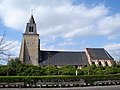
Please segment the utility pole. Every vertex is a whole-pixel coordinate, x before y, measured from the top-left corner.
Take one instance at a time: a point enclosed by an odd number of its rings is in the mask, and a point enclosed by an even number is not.
[[[78,74],[78,72],[76,68],[76,77]]]
[[[88,68],[88,76],[90,74],[89,71],[89,65],[87,66]]]

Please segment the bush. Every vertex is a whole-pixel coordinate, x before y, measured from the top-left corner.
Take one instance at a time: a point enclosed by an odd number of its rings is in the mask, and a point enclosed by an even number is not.
[[[59,70],[59,74],[62,75],[75,75],[76,73],[76,68],[70,65],[64,65],[66,66],[62,66]]]
[[[72,76],[68,75],[62,76],[57,76],[59,75],[53,76],[0,76],[0,82],[9,82],[7,83],[17,82],[32,83],[34,82],[35,84],[38,80],[45,81],[43,82],[50,81],[48,82],[53,81],[58,82],[59,81],[63,82],[64,81],[78,81],[82,79],[87,83],[90,83],[91,84],[96,81],[100,81],[113,80],[120,80],[120,74],[115,74],[117,75],[82,75],[74,76],[76,75]]]

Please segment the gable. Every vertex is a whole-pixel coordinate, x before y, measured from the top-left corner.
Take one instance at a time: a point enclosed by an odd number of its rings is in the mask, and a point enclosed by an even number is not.
[[[87,51],[91,59],[103,59],[110,60],[108,59],[112,60],[113,59],[111,55],[103,48],[86,48]]]

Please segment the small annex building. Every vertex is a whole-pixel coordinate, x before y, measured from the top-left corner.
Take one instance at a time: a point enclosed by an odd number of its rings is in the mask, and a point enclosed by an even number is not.
[[[44,66],[49,65],[59,66],[68,65],[72,65],[76,67],[76,68],[80,68],[82,66],[90,64],[90,65],[95,64],[97,66],[112,66],[113,58],[104,48],[86,48],[85,51],[80,52],[76,52],[70,51],[72,52],[64,51],[44,51],[40,49],[40,43],[39,34],[37,32],[36,24],[34,18],[32,14],[26,26],[26,29],[24,34],[23,35],[20,51],[19,55],[20,61],[24,64],[28,64]]]

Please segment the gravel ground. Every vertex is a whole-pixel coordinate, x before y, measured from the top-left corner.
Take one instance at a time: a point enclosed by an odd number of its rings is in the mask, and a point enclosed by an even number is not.
[[[65,88],[0,88],[0,90],[120,90],[120,85],[116,85],[114,86],[98,86],[84,87],[79,87]]]

